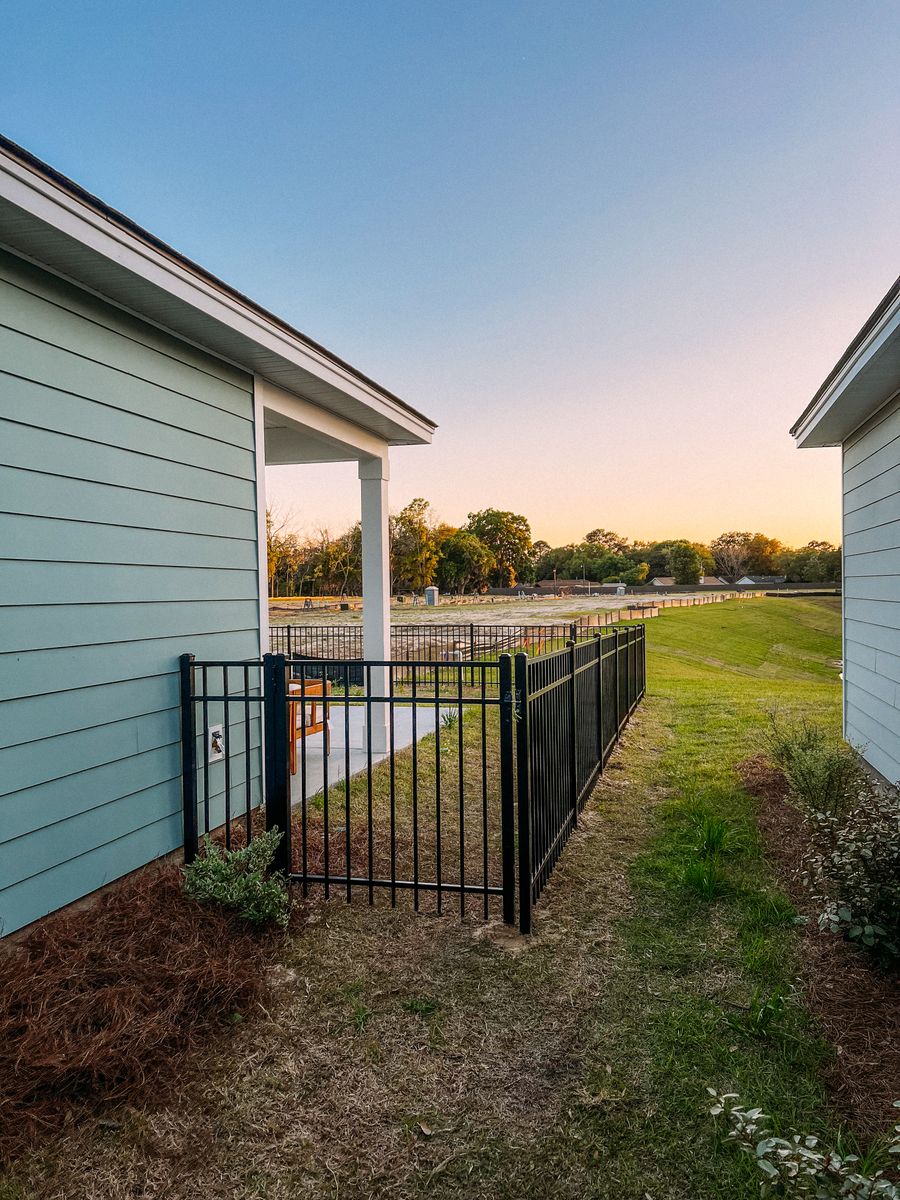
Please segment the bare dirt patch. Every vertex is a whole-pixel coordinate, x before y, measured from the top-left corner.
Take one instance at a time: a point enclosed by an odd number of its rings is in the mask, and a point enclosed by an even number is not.
[[[788,788],[782,772],[760,755],[740,763],[737,770],[746,789],[759,800],[757,818],[767,853],[797,910],[808,918],[800,945],[804,994],[808,1006],[836,1051],[824,1077],[837,1106],[858,1131],[867,1136],[878,1136],[897,1119],[891,1103],[900,1097],[900,979],[882,973],[859,951],[845,941],[819,929],[802,873],[801,860],[809,842],[809,829],[803,814],[787,800]]]

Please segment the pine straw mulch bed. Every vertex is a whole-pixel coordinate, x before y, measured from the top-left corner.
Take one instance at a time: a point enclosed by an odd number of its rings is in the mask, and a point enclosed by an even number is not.
[[[202,907],[183,896],[180,867],[172,864],[139,872],[87,907],[62,911],[40,922],[23,940],[0,947],[0,1162],[8,1161],[79,1113],[97,1113],[103,1103],[165,1097],[183,1080],[186,1051],[217,1030],[224,1033],[235,1013],[249,1010],[260,997],[274,940],[251,932],[222,911]]]
[[[801,942],[802,981],[807,1005],[837,1052],[825,1071],[825,1081],[839,1110],[861,1134],[874,1138],[896,1123],[897,1110],[891,1104],[900,1097],[900,978],[883,973],[858,950],[844,940],[819,929],[802,874],[801,861],[809,842],[809,832],[804,814],[787,800],[788,786],[781,771],[760,754],[737,765],[743,786],[758,800],[757,818],[767,853],[797,911],[809,916]]]
[[[183,894],[181,866],[175,863],[141,870],[86,906],[60,911],[41,921],[24,939],[0,944],[0,1164],[7,1163],[74,1118],[102,1115],[104,1106],[123,1102],[151,1107],[171,1099],[187,1078],[190,1056],[233,1027],[234,1015],[252,1010],[263,998],[280,945],[278,936],[258,933],[224,911],[198,905]],[[315,875],[324,871],[324,831],[321,818],[310,817],[306,832],[307,870]],[[339,874],[346,869],[346,832],[334,829],[330,838],[331,873]],[[373,827],[373,864],[389,872],[389,830]],[[369,851],[368,831],[354,825],[350,838],[351,864],[366,864]],[[396,830],[398,876],[403,875],[413,855],[407,831]],[[292,867],[300,869],[302,840],[298,821],[292,829]],[[246,845],[246,831],[237,821],[232,827],[232,847]],[[421,893],[421,911],[435,911],[434,894]],[[306,912],[298,902],[291,925],[302,929]],[[378,905],[390,904],[389,892],[375,890]],[[331,895],[342,897],[346,888],[334,884]],[[318,884],[309,890],[317,898],[324,890]],[[225,832],[220,830],[214,839],[222,845]],[[405,908],[411,899],[399,892]],[[448,895],[444,905],[459,903]]]

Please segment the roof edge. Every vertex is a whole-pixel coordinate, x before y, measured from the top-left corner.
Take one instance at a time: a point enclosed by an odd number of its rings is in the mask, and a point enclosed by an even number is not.
[[[154,235],[127,216],[107,204],[98,197],[15,142],[0,133],[0,151],[19,161],[21,165],[41,176],[49,183],[93,211],[95,215],[140,241],[156,252],[166,257],[175,265],[264,320],[324,358],[333,365],[431,429],[438,428],[434,421],[313,339]]]
[[[799,440],[802,431],[808,426],[819,410],[824,408],[827,400],[835,385],[853,364],[888,316],[897,306],[900,299],[900,277],[898,277],[847,347],[805,408],[790,429],[790,435]]]

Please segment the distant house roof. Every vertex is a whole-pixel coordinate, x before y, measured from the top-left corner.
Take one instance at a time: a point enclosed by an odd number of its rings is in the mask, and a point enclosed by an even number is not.
[[[650,581],[651,584],[657,586],[674,586],[675,582],[674,577],[653,577]]]
[[[708,576],[704,575],[699,579],[699,584],[703,586],[724,586],[725,581],[716,576]]]
[[[738,584],[767,585],[776,584],[786,582],[786,576],[745,575],[736,581]]]

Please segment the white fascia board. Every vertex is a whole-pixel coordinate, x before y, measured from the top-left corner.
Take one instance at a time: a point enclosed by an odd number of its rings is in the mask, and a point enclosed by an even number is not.
[[[0,195],[27,214],[245,338],[251,340],[265,352],[276,355],[363,404],[401,429],[410,443],[427,444],[432,440],[433,424],[389,398],[316,349],[180,262],[117,224],[14,157],[0,150]]]
[[[893,384],[877,379],[867,382],[866,373],[894,339],[900,337],[900,296],[874,330],[843,368],[816,405],[791,431],[799,448],[837,446],[884,404],[896,390],[900,379],[894,379]]]

